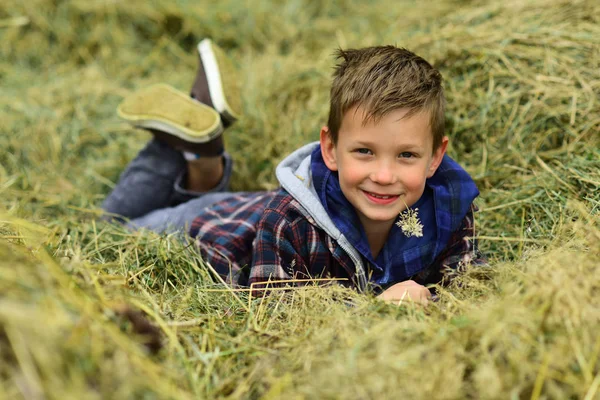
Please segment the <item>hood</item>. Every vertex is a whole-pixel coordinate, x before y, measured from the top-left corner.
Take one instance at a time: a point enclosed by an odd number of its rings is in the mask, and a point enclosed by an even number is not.
[[[282,187],[301,204],[309,222],[314,224],[325,231],[329,236],[337,242],[344,251],[348,254],[355,264],[355,276],[358,289],[362,291],[367,287],[367,281],[365,268],[361,259],[360,255],[340,230],[338,229],[329,216],[320,201],[312,183],[311,162],[311,154],[315,147],[319,146],[319,142],[313,142],[302,147],[293,152],[283,160],[276,168],[276,175]]]

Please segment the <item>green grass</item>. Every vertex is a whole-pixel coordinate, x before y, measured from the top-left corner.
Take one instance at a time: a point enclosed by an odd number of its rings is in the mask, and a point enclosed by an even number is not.
[[[600,143],[600,5],[595,1],[562,1],[498,2],[443,0],[434,4],[412,1],[224,1],[210,2],[7,0],[0,7],[0,398],[389,398],[573,398],[592,399],[600,396]],[[276,293],[262,300],[219,289],[193,247],[168,236],[127,232],[123,228],[97,221],[99,203],[113,186],[125,165],[148,140],[146,132],[134,131],[116,117],[116,106],[131,90],[162,81],[187,92],[193,80],[196,66],[195,44],[207,35],[220,44],[240,67],[245,117],[226,133],[227,147],[236,160],[233,190],[259,190],[277,187],[273,168],[288,152],[317,137],[328,113],[328,90],[334,49],[391,43],[409,48],[432,62],[445,77],[451,155],[471,173],[481,190],[478,234],[492,266],[487,272],[472,271],[441,294],[441,301],[425,309],[391,306],[340,288],[312,288]],[[153,355],[125,310],[143,310],[161,333],[163,348]]]

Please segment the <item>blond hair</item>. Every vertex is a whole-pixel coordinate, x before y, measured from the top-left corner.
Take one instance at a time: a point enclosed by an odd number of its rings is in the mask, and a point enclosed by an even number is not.
[[[441,144],[444,135],[445,123],[444,115],[445,103],[441,74],[424,59],[405,49],[392,46],[379,46],[359,49],[338,50],[335,55],[337,60],[342,60],[335,68],[330,95],[330,110],[328,126],[333,143],[337,143],[339,131],[343,117],[347,111],[355,107],[362,107],[366,112],[365,124],[371,121],[375,123],[388,113],[399,108],[409,108],[406,118],[420,111],[429,111],[430,123],[433,135],[433,148],[434,152]]]

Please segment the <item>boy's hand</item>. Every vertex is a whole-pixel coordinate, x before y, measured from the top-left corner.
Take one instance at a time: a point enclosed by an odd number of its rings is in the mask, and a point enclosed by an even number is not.
[[[407,280],[396,284],[387,289],[377,297],[382,300],[392,303],[399,303],[402,301],[412,301],[423,305],[427,305],[431,296],[430,291],[425,287],[411,280]]]

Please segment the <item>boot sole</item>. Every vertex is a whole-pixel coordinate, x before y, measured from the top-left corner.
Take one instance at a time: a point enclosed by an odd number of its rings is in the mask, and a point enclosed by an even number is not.
[[[137,127],[165,132],[178,137],[186,142],[195,143],[206,143],[221,135],[224,129],[219,115],[214,109],[196,101],[188,96],[165,84],[156,84],[132,94],[124,99],[117,109],[118,116]]]
[[[228,62],[215,51],[211,39],[205,39],[198,43],[197,48],[205,70],[205,73],[208,83],[211,100],[215,109],[230,123],[234,122],[240,118],[240,112],[234,111],[229,102],[223,88],[223,77],[221,71],[224,69],[219,67],[219,61],[222,64]]]

